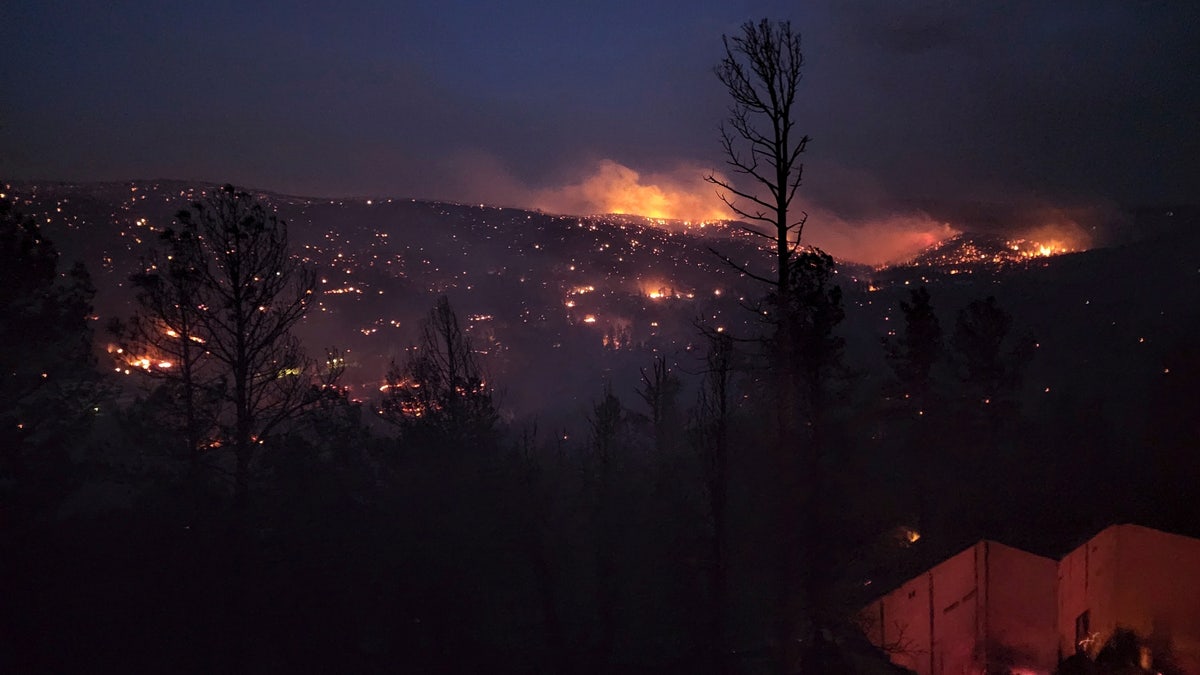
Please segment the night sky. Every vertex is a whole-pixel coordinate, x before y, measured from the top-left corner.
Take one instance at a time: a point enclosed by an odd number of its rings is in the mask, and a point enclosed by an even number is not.
[[[958,2],[608,2],[591,4],[528,2],[229,3],[83,3],[9,0],[0,7],[0,176],[22,179],[104,180],[174,178],[220,181],[308,196],[409,196],[579,212],[634,211],[703,218],[725,213],[700,175],[722,163],[717,131],[728,101],[712,70],[722,55],[721,36],[758,17],[790,19],[803,36],[806,65],[797,127],[812,136],[802,197],[815,214],[813,236],[845,246],[889,232],[938,234],[980,219],[1005,227],[1039,225],[1048,211],[1076,214],[1138,204],[1194,202],[1200,179],[1200,13],[1191,2]]]

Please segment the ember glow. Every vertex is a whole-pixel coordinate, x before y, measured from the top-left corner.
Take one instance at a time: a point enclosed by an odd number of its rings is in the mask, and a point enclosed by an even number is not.
[[[639,291],[645,297],[652,300],[681,299],[691,299],[695,297],[694,292],[678,288],[676,285],[670,282],[658,280],[645,280],[639,283]]]

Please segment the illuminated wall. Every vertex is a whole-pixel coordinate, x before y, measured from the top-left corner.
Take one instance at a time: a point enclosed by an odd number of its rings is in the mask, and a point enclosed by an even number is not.
[[[890,652],[893,662],[923,675],[971,675],[984,672],[1004,672],[1049,673],[1057,663],[1055,616],[1056,561],[993,542],[982,541],[943,562],[868,606],[862,614],[870,641]]]
[[[993,573],[988,595],[986,631],[988,672],[1050,673],[1058,664],[1057,641],[1055,637],[1057,564],[1054,560],[992,542],[988,547]]]
[[[869,605],[860,615],[869,640],[888,651],[893,662],[923,675],[977,675],[986,672],[1010,672],[1022,675],[1051,674],[1060,659],[1073,655],[1078,647],[1094,655],[1117,627],[1128,628],[1149,641],[1153,655],[1170,651],[1185,672],[1200,675],[1200,540],[1127,524],[1108,527],[1058,562],[994,542],[982,541],[945,561]]]
[[[1200,540],[1129,524],[1110,526],[1064,557],[1059,566],[1058,601],[1058,636],[1060,653],[1065,657],[1073,654],[1077,645],[1093,655],[1117,627],[1130,628],[1149,641],[1153,652],[1160,653],[1169,648],[1187,673],[1200,673]]]

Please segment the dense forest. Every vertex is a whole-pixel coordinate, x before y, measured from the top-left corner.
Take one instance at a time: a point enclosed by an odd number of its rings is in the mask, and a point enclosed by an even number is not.
[[[1186,491],[1194,472],[1194,421],[1186,412],[1189,359],[1177,359],[1180,377],[1153,391],[1158,415],[1146,447],[1112,447],[1111,418],[1064,426],[1074,437],[1042,416],[1024,415],[1022,385],[1037,339],[1013,330],[1013,316],[992,297],[970,301],[943,327],[932,291],[915,287],[900,307],[905,324],[878,341],[891,375],[882,386],[847,359],[841,327],[847,311],[828,255],[805,248],[794,257],[788,306],[768,291],[751,310],[765,315],[760,335],[734,335],[699,326],[702,353],[685,373],[652,356],[640,372],[627,373],[637,396],[623,401],[610,385],[596,390],[593,406],[571,428],[540,428],[534,411],[501,416],[492,383],[447,297],[433,299],[416,348],[392,365],[378,406],[355,403],[339,388],[340,353],[309,356],[290,331],[309,309],[313,276],[289,254],[287,228],[253,197],[228,186],[180,213],[143,269],[131,271],[138,311],[105,327],[90,322],[92,286],[85,267],[64,268],[38,225],[5,203],[0,226],[0,330],[5,348],[0,477],[0,666],[18,672],[130,669],[212,672],[277,670],[463,672],[744,672],[768,667],[783,586],[795,587],[803,575],[779,564],[781,530],[801,522],[791,544],[818,577],[831,651],[821,659],[882,658],[855,633],[855,611],[877,592],[979,536],[1001,537],[1045,551],[1121,517],[1185,528],[1196,519]],[[777,424],[780,334],[791,340],[797,360],[793,422]],[[773,447],[820,447],[803,486],[780,476]],[[1087,409],[1068,407],[1063,417],[1087,417]],[[121,355],[97,348],[114,340]]]

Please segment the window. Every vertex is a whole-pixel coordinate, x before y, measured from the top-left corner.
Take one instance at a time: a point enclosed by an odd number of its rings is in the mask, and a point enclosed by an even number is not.
[[[1075,621],[1075,637],[1077,650],[1082,651],[1086,651],[1090,646],[1092,639],[1090,628],[1090,611],[1086,610],[1078,615]]]

